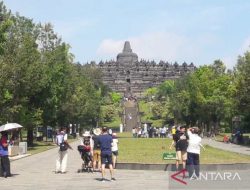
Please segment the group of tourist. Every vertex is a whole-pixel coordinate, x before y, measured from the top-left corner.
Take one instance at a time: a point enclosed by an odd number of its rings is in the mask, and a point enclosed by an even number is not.
[[[201,143],[201,137],[197,134],[199,134],[199,130],[197,127],[189,128],[188,128],[186,133],[186,126],[180,126],[177,130],[174,126],[172,129],[173,141],[170,147],[171,150],[174,146],[176,150],[176,170],[180,169],[179,168],[179,164],[182,164],[182,168],[188,170],[189,176],[190,177],[195,177],[193,176],[199,177],[199,173],[200,167],[199,169],[200,161],[200,157],[199,159],[200,151],[200,147],[204,148]]]
[[[111,181],[115,181],[114,174],[114,168],[116,168],[116,162],[118,154],[118,141],[116,133],[109,134],[109,131],[107,127],[103,127],[102,130],[99,128],[94,129],[92,134],[87,130],[80,139],[80,144],[77,149],[80,151],[82,159],[87,157],[87,159],[83,159],[84,162],[88,162],[86,168],[92,168],[92,172],[95,171],[101,171],[102,175],[101,181],[106,181],[105,176],[105,169],[106,163],[109,167],[111,177]],[[67,141],[67,136],[65,128],[62,128],[57,136],[56,141],[57,145],[60,147],[58,153],[58,157],[56,161],[56,173],[65,173],[67,164],[67,148],[64,150],[62,144],[71,149],[72,149]]]
[[[149,128],[146,123],[145,125],[144,123],[143,127],[136,127],[132,128],[132,136],[135,138],[164,138],[169,137],[169,129],[165,126],[159,128],[150,126]]]

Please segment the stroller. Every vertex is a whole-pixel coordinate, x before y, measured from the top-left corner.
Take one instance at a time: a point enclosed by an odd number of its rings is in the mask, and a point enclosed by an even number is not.
[[[83,161],[82,166],[82,168],[78,170],[78,173],[83,172],[89,172],[87,173],[92,172],[93,174],[92,162],[92,158],[90,150],[91,150],[90,146],[88,145],[79,145],[78,148],[78,150],[80,154]]]

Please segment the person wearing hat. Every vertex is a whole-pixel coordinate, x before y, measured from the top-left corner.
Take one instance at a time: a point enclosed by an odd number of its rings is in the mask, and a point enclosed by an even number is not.
[[[84,146],[88,149],[90,150],[91,156],[92,158],[93,152],[93,141],[91,135],[89,131],[85,131],[83,135],[83,139],[82,137],[81,142],[80,144]]]
[[[93,141],[91,137],[91,135],[89,131],[85,131],[83,135],[83,138],[81,140],[81,145],[83,146],[84,150],[84,155],[86,159],[85,161],[84,159],[84,161],[86,165],[82,165],[85,167],[85,166],[88,167],[84,169],[89,169],[93,171],[91,168],[92,168],[93,156]]]
[[[94,136],[92,137],[94,145],[93,146],[93,167],[94,171],[101,171],[101,152],[100,145],[98,141],[98,138],[101,133],[101,129],[100,128],[96,128],[93,130]]]
[[[112,145],[112,154],[113,168],[115,169],[116,168],[116,164],[118,153],[118,142],[117,135],[118,134],[114,133],[112,135],[113,140]]]

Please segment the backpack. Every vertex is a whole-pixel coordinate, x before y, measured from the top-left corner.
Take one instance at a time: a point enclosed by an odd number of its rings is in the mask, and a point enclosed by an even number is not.
[[[64,134],[63,137],[62,141],[59,145],[60,148],[58,149],[61,151],[66,151],[68,149],[68,145],[64,140]]]

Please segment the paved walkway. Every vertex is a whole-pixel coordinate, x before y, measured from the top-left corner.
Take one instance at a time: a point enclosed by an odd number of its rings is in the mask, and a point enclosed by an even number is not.
[[[11,162],[11,171],[14,176],[10,178],[0,178],[1,189],[6,190],[29,190],[33,189],[40,190],[50,189],[57,190],[70,190],[68,189],[76,190],[85,189],[89,190],[110,189],[110,190],[117,189],[131,189],[129,190],[138,189],[167,189],[167,179],[168,175],[163,171],[143,171],[121,170],[115,170],[115,176],[118,181],[112,182],[100,182],[101,174],[99,173],[77,173],[77,171],[81,166],[82,161],[78,152],[77,149],[78,142],[72,143],[73,151],[69,150],[67,174],[55,174],[55,162],[58,149],[53,149],[37,154],[30,156]],[[107,179],[111,178],[107,169]],[[159,184],[157,188],[155,188],[155,184]]]
[[[174,180],[170,177],[173,173],[161,171],[125,170],[115,170],[115,176],[118,181],[112,182],[100,182],[101,173],[77,173],[77,171],[81,166],[81,160],[77,150],[77,146],[78,142],[73,142],[72,145],[74,149],[73,151],[69,150],[68,167],[66,174],[55,174],[55,162],[58,149],[52,149],[45,152],[24,158],[11,162],[11,166],[13,177],[9,178],[0,178],[1,189],[6,190],[48,190],[76,190],[80,189],[95,190],[103,189],[116,190],[153,190],[180,189],[209,189],[213,190],[217,189],[226,188],[224,181],[219,180],[219,181],[212,180],[192,181],[185,179],[188,185],[184,185]],[[232,182],[229,181],[225,184],[229,184],[228,189],[250,189],[249,180],[249,174],[250,170],[244,170],[239,173],[241,180],[237,180]],[[107,178],[109,178],[109,174],[107,171]]]
[[[221,142],[206,138],[203,138],[202,141],[203,144],[206,144],[212,147],[217,148],[228,151],[242,154],[249,155],[250,155],[250,147],[228,143]]]

